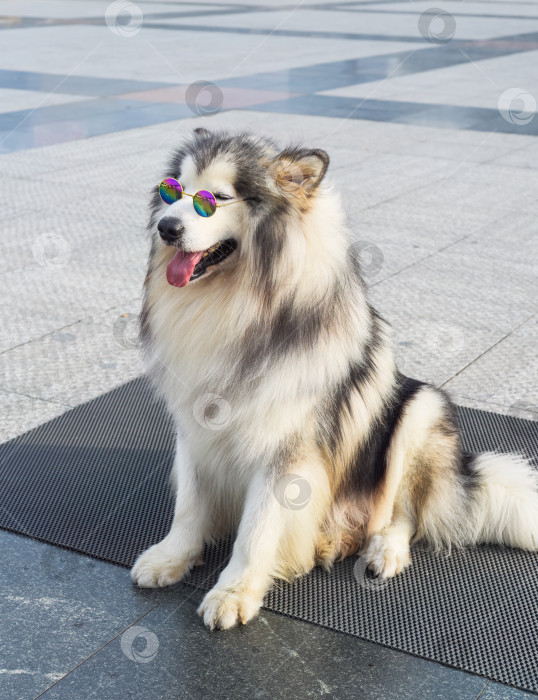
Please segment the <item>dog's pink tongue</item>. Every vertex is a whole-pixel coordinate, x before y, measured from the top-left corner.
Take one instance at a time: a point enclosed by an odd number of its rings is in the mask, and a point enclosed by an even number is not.
[[[203,256],[203,252],[188,253],[178,250],[172,260],[168,265],[166,274],[169,284],[179,287],[186,286],[192,275],[194,268]]]

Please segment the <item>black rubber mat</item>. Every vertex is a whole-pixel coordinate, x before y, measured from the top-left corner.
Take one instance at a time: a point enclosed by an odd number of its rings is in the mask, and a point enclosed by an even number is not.
[[[267,608],[538,693],[538,555],[495,546],[483,546],[441,557],[416,546],[413,551],[411,568],[387,582],[370,578],[361,558],[351,557],[335,566],[330,573],[318,569],[291,585],[280,584],[266,597]],[[145,380],[141,378],[110,392],[0,446],[0,527],[130,567],[139,552],[166,535],[174,507],[167,484],[173,456],[173,432],[162,405],[155,399]],[[460,407],[459,412],[467,450],[476,451],[490,450],[515,451],[538,459],[538,423]],[[212,585],[230,552],[230,538],[206,550],[205,565],[194,570],[186,582],[206,590]]]

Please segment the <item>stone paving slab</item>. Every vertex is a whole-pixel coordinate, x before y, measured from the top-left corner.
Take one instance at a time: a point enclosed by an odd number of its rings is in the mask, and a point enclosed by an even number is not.
[[[149,698],[264,698],[315,697],[362,698],[373,700],[381,696],[387,700],[424,696],[447,700],[474,700],[484,688],[498,687],[482,678],[429,662],[358,639],[267,611],[245,627],[222,634],[207,632],[195,612],[203,592],[181,584],[163,591],[137,589],[131,583],[126,569],[0,530],[0,542],[6,564],[0,582],[3,631],[11,643],[4,653],[4,665],[15,672],[0,675],[0,692],[4,698],[33,698],[43,692],[45,698]],[[140,632],[151,640],[150,654],[144,657],[144,647],[132,639]],[[526,694],[505,695],[501,685],[498,695],[491,695],[492,700],[523,700]]]

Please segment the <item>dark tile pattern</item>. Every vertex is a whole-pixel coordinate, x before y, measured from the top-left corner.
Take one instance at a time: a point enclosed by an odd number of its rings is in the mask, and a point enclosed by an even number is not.
[[[321,30],[311,31],[273,28],[272,29],[241,27],[211,26],[200,24],[187,24],[182,22],[181,24],[157,23],[152,21],[147,24],[148,27],[170,31],[192,31],[208,33],[217,33],[282,37],[303,38],[330,39],[356,41],[368,41],[401,42],[424,44],[424,40],[421,36],[393,35],[387,35],[376,33],[346,32],[327,31]]]
[[[369,100],[318,95],[319,92],[428,71],[534,50],[538,47],[538,33],[530,32],[491,40],[453,41],[446,44],[431,46],[421,38],[415,49],[380,55],[315,64],[304,67],[279,70],[223,79],[217,82],[221,89],[236,88],[269,93],[257,105],[245,106],[244,99],[228,99],[222,109],[246,108],[261,111],[395,122],[444,128],[455,128],[492,132],[537,135],[538,120],[523,125],[506,122],[496,110],[409,102]],[[14,70],[0,70],[0,87],[97,97],[92,100],[0,114],[0,153],[99,135],[194,116],[194,112],[185,105],[155,102],[143,104],[136,100],[107,100],[106,96],[118,96],[172,87],[169,83],[76,76],[64,76]],[[200,31],[203,26],[182,26],[170,24],[153,24],[154,29],[174,29],[182,31]],[[298,97],[271,102],[270,91],[293,93]],[[210,27],[203,31],[243,32],[233,27]],[[386,38],[363,35],[353,38],[360,39]],[[156,18],[160,14],[147,15],[146,19]],[[305,35],[317,36],[317,32],[304,32]],[[261,33],[275,34],[276,30]]]
[[[532,33],[500,38],[493,41],[453,41],[443,46],[431,46],[424,42],[426,48],[409,50],[381,55],[312,65],[304,67],[258,74],[219,81],[219,85],[233,85],[273,89],[285,89],[291,92],[317,92],[380,80],[438,69],[537,49],[538,45],[538,33]]]
[[[163,87],[163,83],[98,77],[90,77],[77,75],[65,76],[34,72],[16,70],[0,69],[0,87],[21,90],[27,90],[65,94],[104,97],[128,92],[153,89]]]
[[[190,117],[194,114],[187,105],[170,103],[155,103],[132,100],[109,100],[103,99],[52,106],[39,109],[0,114],[0,153],[84,138]]]
[[[264,104],[245,107],[245,109],[268,112],[301,114],[313,116],[327,116],[344,119],[369,120],[384,122],[404,123],[441,128],[457,128],[477,131],[507,133],[538,136],[538,120],[534,119],[525,124],[512,123],[505,120],[497,110],[492,109],[383,100],[352,98],[325,95],[309,94]]]

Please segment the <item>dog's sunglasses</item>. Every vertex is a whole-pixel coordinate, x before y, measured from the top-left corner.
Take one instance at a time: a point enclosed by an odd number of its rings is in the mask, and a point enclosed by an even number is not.
[[[240,202],[245,200],[236,200],[222,204],[217,204],[215,196],[210,191],[201,190],[193,195],[185,192],[179,182],[172,178],[166,178],[159,184],[159,192],[160,196],[165,203],[170,205],[179,200],[185,195],[192,198],[195,211],[202,217],[209,217],[213,215],[217,208]]]

